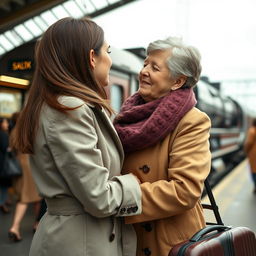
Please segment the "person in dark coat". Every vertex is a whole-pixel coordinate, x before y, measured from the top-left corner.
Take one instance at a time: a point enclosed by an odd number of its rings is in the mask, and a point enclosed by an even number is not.
[[[29,162],[29,154],[22,154],[18,152],[16,154],[17,159],[19,162],[22,169],[22,175],[12,179],[12,185],[17,201],[16,201],[14,213],[11,226],[10,227],[8,233],[9,240],[12,242],[18,242],[22,240],[21,232],[20,232],[22,220],[24,220],[24,217],[29,205],[33,204],[34,208],[34,213],[37,218],[40,207],[40,202],[41,198],[38,193],[32,174]],[[14,112],[10,120],[10,142],[12,139],[12,131],[16,123],[20,113],[18,112]],[[38,225],[35,220],[33,224],[33,230]]]
[[[7,152],[9,144],[9,139],[8,132],[9,124],[7,119],[5,118],[0,118],[0,174],[3,169],[5,156]],[[8,187],[12,186],[11,185],[11,179],[9,178],[0,177],[0,210],[4,213],[9,213],[10,211],[6,205],[6,203],[8,195]]]

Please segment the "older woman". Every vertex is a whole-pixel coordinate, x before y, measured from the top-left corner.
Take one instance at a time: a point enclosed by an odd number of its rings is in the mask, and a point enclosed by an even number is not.
[[[205,226],[202,207],[200,203],[200,199],[203,188],[203,183],[210,170],[211,155],[209,148],[209,138],[210,120],[206,114],[195,108],[196,100],[192,89],[199,79],[201,69],[199,52],[196,48],[184,45],[179,38],[169,38],[150,43],[147,49],[147,56],[139,76],[139,90],[124,103],[120,113],[114,121],[115,127],[121,139],[126,156],[123,168],[123,174],[131,172],[141,180],[142,200],[142,214],[125,218],[127,223],[133,223],[137,233],[138,240],[137,255],[167,256],[173,246],[189,238],[199,230]]]

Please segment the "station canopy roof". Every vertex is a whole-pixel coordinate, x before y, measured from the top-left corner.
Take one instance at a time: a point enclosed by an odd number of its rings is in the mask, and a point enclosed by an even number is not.
[[[0,0],[0,57],[6,53],[21,45],[33,40],[41,35],[50,25],[59,19],[69,16],[76,18],[89,17],[93,18],[100,15],[136,0]]]

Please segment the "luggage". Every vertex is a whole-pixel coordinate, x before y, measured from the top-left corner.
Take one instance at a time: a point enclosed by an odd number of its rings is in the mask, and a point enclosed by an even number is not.
[[[177,245],[170,251],[169,256],[191,256],[189,255],[198,256],[256,256],[256,243],[255,234],[249,229],[245,227],[239,227],[233,228],[225,226],[219,225],[214,225],[205,228],[201,230],[193,236],[190,240]]]
[[[217,221],[217,224],[207,223],[209,225],[198,232],[189,240],[181,243],[173,247],[168,256],[256,256],[256,239],[255,235],[253,231],[246,227],[237,227],[233,228],[229,226],[225,226],[222,221],[214,198],[209,184],[206,179],[205,184],[206,190],[211,203],[211,205],[203,205],[203,207],[209,209],[213,210],[215,217]]]

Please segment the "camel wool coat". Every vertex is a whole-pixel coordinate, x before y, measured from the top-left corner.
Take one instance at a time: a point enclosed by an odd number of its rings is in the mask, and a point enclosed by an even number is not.
[[[249,162],[251,170],[252,173],[256,173],[256,127],[252,127],[254,126],[250,127],[248,131],[246,140],[244,145],[244,149],[248,157]]]
[[[42,218],[33,239],[29,255],[35,256],[136,256],[136,235],[132,225],[125,225],[123,216],[129,216],[141,213],[141,190],[135,176],[131,174],[120,176],[123,159],[123,152],[121,143],[110,120],[104,111],[98,107],[92,106],[75,97],[62,96],[59,100],[61,104],[75,109],[69,112],[69,116],[44,105],[40,115],[39,129],[34,146],[34,153],[31,157],[31,169],[40,195],[45,198],[47,205],[47,212]]]
[[[123,169],[123,174],[131,172],[138,176],[141,181],[142,199],[142,214],[136,216],[126,217],[126,223],[134,224],[137,234],[138,239],[137,256],[167,256],[171,248],[175,245],[185,240],[189,239],[192,235],[205,226],[203,211],[200,201],[203,188],[204,182],[210,171],[211,161],[211,156],[209,148],[209,137],[210,121],[207,115],[196,108],[192,108],[181,120],[178,124],[175,130],[162,141],[148,148],[128,154],[125,158]]]

